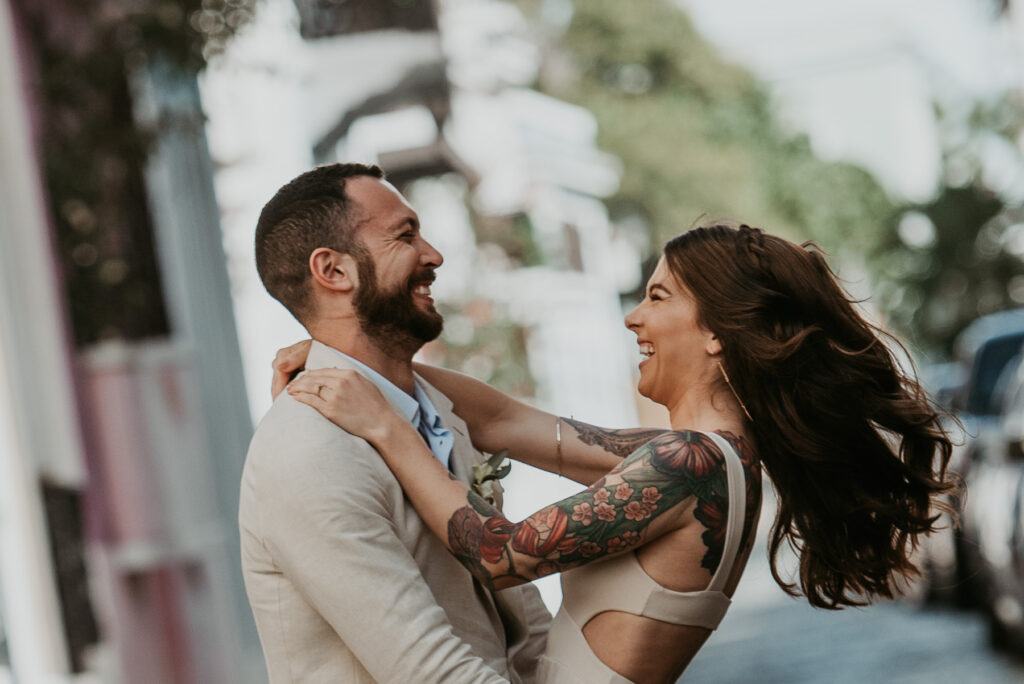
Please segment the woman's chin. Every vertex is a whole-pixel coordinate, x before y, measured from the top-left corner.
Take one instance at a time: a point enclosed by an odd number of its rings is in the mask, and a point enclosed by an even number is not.
[[[657,402],[657,399],[653,396],[652,389],[650,386],[650,383],[645,383],[643,377],[641,377],[638,383],[637,388],[637,392],[643,397],[652,401]]]

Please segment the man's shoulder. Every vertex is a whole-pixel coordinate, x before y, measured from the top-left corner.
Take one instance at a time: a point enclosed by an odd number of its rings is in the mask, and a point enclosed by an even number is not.
[[[282,393],[258,422],[250,444],[250,454],[256,447],[278,447],[283,444],[287,444],[301,449],[304,445],[314,445],[324,443],[345,444],[358,442],[358,438],[336,426],[314,409]]]
[[[254,439],[262,433],[271,434],[283,430],[297,429],[296,423],[301,423],[303,429],[313,429],[317,434],[329,435],[336,432],[338,436],[356,438],[334,424],[313,408],[296,400],[286,392],[281,392],[257,424]]]
[[[271,480],[279,478],[300,479],[328,476],[335,480],[346,478],[379,478],[389,472],[385,463],[366,441],[339,428],[314,409],[283,393],[274,403],[258,424],[251,440],[246,459],[245,470],[248,476]]]

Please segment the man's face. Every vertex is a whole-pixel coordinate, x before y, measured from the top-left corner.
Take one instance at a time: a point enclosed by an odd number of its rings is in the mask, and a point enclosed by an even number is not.
[[[354,177],[346,183],[346,192],[363,214],[363,221],[359,228],[358,238],[366,252],[355,256],[359,270],[359,287],[354,300],[357,315],[365,333],[382,347],[413,353],[425,343],[436,338],[442,330],[443,317],[436,311],[429,287],[444,258],[420,235],[418,216],[396,189],[388,183],[371,177]]]

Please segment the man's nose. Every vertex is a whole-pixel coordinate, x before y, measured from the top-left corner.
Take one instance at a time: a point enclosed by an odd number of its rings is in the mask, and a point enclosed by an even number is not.
[[[428,242],[426,240],[422,240],[422,246],[420,260],[422,265],[437,268],[441,266],[444,260],[442,254]]]

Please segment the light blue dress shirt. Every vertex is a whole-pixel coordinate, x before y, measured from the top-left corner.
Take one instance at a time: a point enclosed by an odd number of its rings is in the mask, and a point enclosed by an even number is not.
[[[413,426],[423,437],[434,454],[446,468],[450,468],[450,456],[454,442],[452,432],[444,426],[436,409],[419,383],[415,381],[413,397],[406,393],[389,380],[368,366],[348,355],[334,349],[335,352],[360,369],[381,391],[389,399],[396,405]]]

